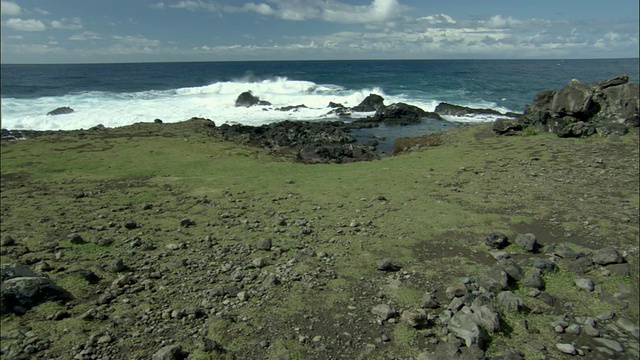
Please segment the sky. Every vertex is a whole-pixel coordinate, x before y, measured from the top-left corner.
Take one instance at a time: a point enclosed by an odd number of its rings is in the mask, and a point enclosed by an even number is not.
[[[1,0],[1,63],[91,63],[201,61],[386,59],[510,59],[637,58],[639,45],[638,0],[449,0],[102,0]]]

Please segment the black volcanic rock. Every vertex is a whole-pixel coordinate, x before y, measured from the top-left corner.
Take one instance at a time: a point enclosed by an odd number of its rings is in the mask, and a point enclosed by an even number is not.
[[[360,112],[367,112],[376,111],[380,108],[385,106],[384,103],[384,99],[382,96],[375,94],[371,94],[365,98],[360,104],[352,108],[353,111]]]
[[[465,116],[463,115],[474,114],[497,115],[503,115],[500,112],[492,109],[473,108],[457,105],[451,104],[443,102],[437,105],[435,109],[435,113],[442,115]]]
[[[423,118],[428,117],[440,120],[443,120],[437,113],[429,113],[418,107],[402,103],[395,103],[385,107],[378,109],[372,119],[373,122],[383,122],[388,125],[407,125],[420,123]]]
[[[73,109],[69,107],[59,107],[47,113],[47,115],[58,115],[69,114],[74,112],[74,109]]]
[[[251,91],[246,91],[248,92],[244,92],[239,95],[235,102],[235,106],[238,107],[244,106],[245,107],[250,107],[256,105],[272,105],[268,101],[264,101],[260,100],[257,96],[253,95]]]
[[[640,123],[640,103],[639,99],[640,85],[636,83],[629,83],[627,74],[588,85],[574,79],[558,91],[548,89],[540,91],[525,111],[523,119],[525,123],[539,131],[545,131],[554,133],[562,137],[584,137],[597,133],[603,136],[611,134],[623,135],[628,132],[628,128],[637,127]]]

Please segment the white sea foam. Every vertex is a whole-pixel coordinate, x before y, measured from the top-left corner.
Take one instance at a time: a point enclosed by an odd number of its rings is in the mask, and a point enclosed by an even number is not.
[[[45,97],[34,99],[3,98],[1,107],[2,127],[10,129],[59,130],[87,128],[100,124],[109,127],[122,126],[138,122],[148,122],[158,118],[166,122],[178,122],[194,117],[212,118],[217,124],[238,123],[249,125],[259,125],[284,120],[337,120],[337,115],[329,115],[328,102],[340,103],[348,107],[358,105],[367,95],[374,93],[382,95],[386,103],[403,102],[420,107],[427,111],[433,111],[439,100],[405,95],[389,96],[380,88],[347,89],[337,85],[327,84],[317,84],[307,81],[290,80],[285,77],[255,81],[248,79],[214,83],[206,86],[164,90],[156,90],[128,93],[115,93],[94,91],[55,97]],[[243,91],[250,91],[261,99],[270,102],[271,106],[235,107],[235,100]],[[76,110],[71,114],[52,116],[45,115],[50,111],[62,106],[68,106]],[[274,110],[280,107],[303,104],[308,107],[286,112]],[[482,117],[451,119],[455,121],[491,121]],[[495,104],[459,104],[467,106],[497,108]],[[354,113],[354,117],[371,115]]]

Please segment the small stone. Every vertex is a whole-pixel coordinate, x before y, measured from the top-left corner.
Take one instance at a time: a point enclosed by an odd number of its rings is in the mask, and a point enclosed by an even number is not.
[[[429,292],[427,292],[423,297],[423,303],[422,308],[434,309],[439,307],[439,305],[434,294]]]
[[[575,280],[575,284],[580,288],[591,292],[592,291],[594,290],[594,284],[592,280],[587,278],[581,278]]]
[[[383,259],[376,262],[376,266],[377,270],[389,272],[396,271],[398,271],[401,267],[393,262],[392,260],[388,259]]]
[[[252,261],[252,265],[257,268],[264,268],[262,267],[266,266],[266,262],[263,258],[259,257],[261,258],[257,258]]]
[[[489,253],[494,259],[499,260],[506,259],[510,258],[510,254],[508,252],[499,250],[493,250],[489,251]]]
[[[533,267],[527,272],[521,282],[522,285],[528,287],[541,290],[545,288],[544,282],[542,278],[542,271],[538,268]]]
[[[4,235],[1,240],[0,242],[0,246],[10,246],[15,245],[15,241],[14,238],[9,235]]]
[[[556,344],[556,347],[560,352],[571,355],[575,355],[577,352],[575,347],[571,344],[565,344],[560,343]]]
[[[464,284],[460,283],[448,287],[445,291],[446,296],[450,299],[452,299],[456,297],[462,297],[468,294],[468,290]]]
[[[599,265],[606,265],[618,263],[623,263],[624,259],[617,250],[611,247],[607,247],[596,251],[593,255],[593,262]]]
[[[238,291],[237,298],[241,301],[247,301],[249,300],[249,296],[247,292],[245,291],[240,291],[239,293]]]
[[[572,324],[565,328],[565,332],[569,334],[579,335],[581,331],[580,326],[576,324]]]
[[[85,244],[88,242],[84,240],[81,235],[73,233],[68,236],[68,238],[71,244],[82,245],[80,244]]]
[[[630,276],[631,271],[631,267],[629,263],[622,263],[618,264],[611,264],[606,266],[606,270],[608,270],[612,275],[617,276],[623,277]]]
[[[271,239],[267,238],[261,238],[257,240],[257,244],[256,245],[257,249],[261,250],[265,250],[267,251],[271,250],[272,246],[272,242]]]
[[[197,224],[193,221],[187,218],[183,218],[180,222],[180,226],[185,228],[196,225]]]
[[[181,345],[169,345],[162,348],[156,352],[152,356],[152,360],[182,360],[188,358],[188,353],[183,351]]]
[[[127,266],[126,266],[121,258],[120,258],[111,262],[108,267],[111,272],[116,272],[114,273],[122,272],[127,270]]]
[[[614,351],[619,353],[624,352],[624,347],[617,341],[611,339],[599,338],[594,338],[593,340],[598,343]]]
[[[485,238],[485,244],[494,249],[501,249],[507,246],[508,244],[508,238],[505,234],[497,232],[498,233],[494,233],[488,234]]]
[[[536,252],[539,246],[536,239],[535,235],[530,233],[525,233],[527,234],[520,234],[516,237],[515,244],[522,248],[524,250],[528,252]]]
[[[509,291],[503,291],[497,295],[498,304],[506,311],[520,312],[522,309],[524,304],[521,299],[516,296],[513,292]]]
[[[394,317],[397,316],[397,312],[390,307],[389,305],[385,304],[380,304],[376,306],[370,311],[374,314],[378,316],[384,321]]]
[[[612,311],[605,311],[601,313],[597,315],[596,314],[596,319],[601,320],[609,320],[614,318],[615,317],[615,313]]]
[[[130,230],[138,228],[140,226],[134,220],[128,219],[125,222],[124,226],[125,228]]]
[[[412,327],[416,328],[420,328],[425,326],[427,322],[427,317],[426,312],[422,309],[411,310],[403,311],[401,318],[406,324]]]
[[[584,333],[592,337],[598,337],[600,336],[600,332],[594,327],[594,325],[588,323],[583,326]]]
[[[625,318],[621,318],[616,321],[616,325],[620,328],[626,331],[636,338],[637,340],[639,337],[640,333],[639,329],[639,325]]]

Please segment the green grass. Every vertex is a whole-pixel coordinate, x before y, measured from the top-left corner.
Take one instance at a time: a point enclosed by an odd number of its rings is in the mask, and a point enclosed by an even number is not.
[[[512,234],[516,225],[534,226],[554,216],[560,229],[577,233],[584,228],[583,217],[592,216],[599,227],[589,234],[626,244],[637,244],[636,223],[619,224],[620,214],[639,204],[633,176],[619,184],[578,161],[588,154],[583,146],[609,146],[605,139],[569,140],[546,134],[509,138],[492,136],[488,126],[463,128],[438,137],[436,146],[377,161],[346,164],[304,165],[269,155],[266,151],[221,141],[178,127],[154,127],[143,124],[127,130],[111,130],[108,137],[93,134],[44,137],[22,142],[2,142],[2,231],[34,251],[42,251],[42,258],[70,271],[50,273],[53,279],[82,302],[73,308],[73,318],[47,323],[41,320],[62,308],[49,302],[21,319],[39,331],[61,334],[54,346],[60,355],[76,344],[98,325],[77,320],[93,303],[97,287],[106,286],[118,276],[93,269],[119,256],[134,256],[167,276],[179,276],[187,288],[203,280],[188,277],[190,269],[174,265],[177,260],[209,251],[201,239],[210,234],[220,246],[253,245],[259,237],[270,237],[285,253],[282,260],[265,251],[237,261],[233,267],[246,267],[255,256],[266,257],[271,264],[260,271],[272,272],[298,252],[304,255],[292,268],[302,274],[330,268],[337,278],[316,278],[328,288],[321,293],[307,288],[303,282],[291,281],[266,292],[271,298],[258,307],[256,297],[232,312],[236,318],[248,317],[248,322],[212,317],[207,320],[208,333],[232,352],[240,353],[260,336],[253,324],[277,321],[274,326],[288,328],[306,314],[329,313],[326,326],[349,321],[348,306],[367,292],[376,303],[375,293],[382,290],[397,307],[408,309],[420,306],[425,291],[441,291],[462,276],[474,277],[488,263],[484,235],[497,231]],[[563,271],[545,276],[547,291],[562,301],[595,313],[608,307],[593,293],[574,291],[573,274]],[[399,323],[389,335],[393,340],[370,352],[360,347],[362,357],[416,356],[419,332]],[[179,292],[163,305],[131,293],[131,304],[113,303],[111,316],[162,310],[152,306],[183,308],[202,301]],[[519,347],[526,343],[528,334],[517,324],[525,318],[544,335],[550,315],[504,314],[514,332],[495,336]],[[268,358],[287,353],[294,359],[308,358],[307,349],[294,338],[271,339]],[[388,257],[403,266],[397,276],[412,275],[397,288],[386,287],[389,275],[375,270],[375,262]],[[586,185],[558,182],[556,178],[598,179],[617,192],[603,192],[578,203]],[[102,236],[115,240],[111,246],[69,244],[67,234],[78,233],[90,241]],[[91,285],[71,270],[85,268],[105,277],[101,286]],[[600,278],[606,292],[615,292],[619,284],[631,287],[630,278]],[[141,250],[128,245],[135,237],[154,244],[158,250]],[[617,149],[624,153],[638,141],[624,136]],[[171,242],[189,244],[186,249],[172,252],[164,247]],[[545,306],[526,296],[525,289],[514,290],[527,304]],[[335,257],[330,266],[315,257],[317,251]],[[129,217],[141,225],[129,231],[122,226]],[[187,217],[196,222],[194,227],[180,228],[180,219]],[[3,329],[15,326],[15,319],[3,320]],[[313,229],[310,235],[299,234],[302,227]],[[216,269],[220,264],[216,259],[205,268]],[[506,251],[524,253],[512,244]],[[286,225],[275,225],[278,218],[286,218]],[[54,253],[61,251],[63,260],[56,261]],[[2,254],[3,263],[14,258]],[[194,358],[207,356],[195,350]],[[148,210],[141,210],[146,203],[154,206]],[[297,221],[307,221],[305,226],[295,225]],[[148,355],[139,348],[131,352]],[[87,196],[75,198],[80,190]],[[349,225],[358,221],[358,229]]]

